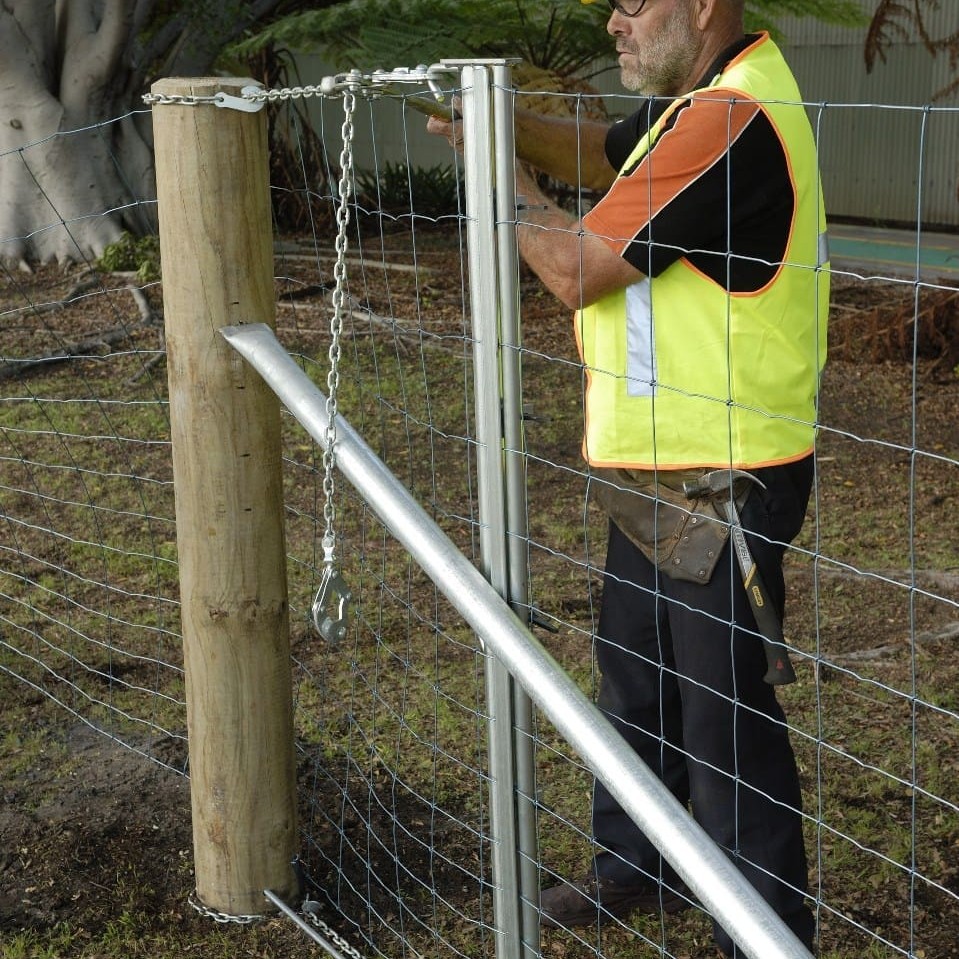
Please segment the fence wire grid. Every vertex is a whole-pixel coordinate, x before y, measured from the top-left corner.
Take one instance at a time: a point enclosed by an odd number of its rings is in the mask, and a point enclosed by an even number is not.
[[[916,223],[902,232],[918,254],[913,275],[833,264],[829,360],[822,385],[816,483],[804,530],[787,552],[788,629],[798,681],[780,692],[801,771],[811,886],[822,956],[943,957],[959,954],[959,672],[954,656],[959,630],[959,429],[959,293],[954,279],[921,269],[923,154],[929,135],[956,144],[959,110],[926,109],[916,145]],[[11,701],[25,690],[154,762],[188,774],[177,568],[175,519],[162,324],[162,284],[86,261],[23,272],[2,255],[22,238],[0,237],[3,282],[0,306],[0,682]],[[309,611],[322,568],[323,454],[288,416],[284,423],[284,474],[302,857],[311,885],[348,939],[369,956],[494,955],[485,652],[442,596],[347,483],[336,485],[340,563],[354,595],[349,639],[330,647],[316,637]],[[416,167],[405,150],[425,120],[383,97],[360,100],[356,122],[368,126],[372,150],[355,156],[339,409],[462,551],[480,563],[471,317],[460,158],[452,152],[433,168]],[[606,539],[604,519],[586,495],[588,478],[579,455],[584,374],[565,309],[521,268],[522,363],[528,512],[528,613],[543,643],[587,693],[596,693],[593,657]],[[328,165],[305,168],[301,185],[276,187],[277,203],[296,198],[310,212],[302,230],[275,234],[277,336],[319,385],[326,382],[333,276],[338,140],[341,118],[332,99],[312,114]],[[534,719],[536,869],[543,886],[584,874],[594,851],[590,830],[590,777],[584,764],[541,718]],[[542,953],[551,956],[712,956],[709,916],[697,907],[676,917],[619,919],[578,933],[543,932]],[[895,108],[807,105],[821,144],[851,111]],[[0,157],[0,165],[31,165],[31,156],[97,133],[78,131]],[[610,114],[630,109],[627,97],[587,103]],[[72,230],[51,208],[49,230]],[[588,204],[590,195],[573,193],[566,202]],[[545,95],[515,93],[516,105]]]

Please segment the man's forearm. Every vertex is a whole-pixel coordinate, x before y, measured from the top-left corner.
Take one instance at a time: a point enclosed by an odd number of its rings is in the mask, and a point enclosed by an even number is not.
[[[518,165],[516,171],[516,196],[525,198],[524,209],[518,210],[517,242],[521,256],[540,278],[548,289],[570,308],[575,309],[591,304],[610,291],[627,286],[641,278],[642,274],[609,248],[600,238],[583,229],[582,224],[547,198],[526,169]]]
[[[576,220],[549,200],[526,169],[517,164],[516,177],[516,199],[523,199],[523,207],[518,208],[517,242],[521,256],[552,292],[565,302],[569,303],[570,291],[569,264],[578,258],[576,249],[579,243],[579,228]]]
[[[608,126],[596,121],[545,115],[526,109],[517,109],[514,115],[517,156],[537,169],[568,184],[589,189],[602,190],[608,188],[615,178],[615,171],[610,167],[605,154],[605,139]]]

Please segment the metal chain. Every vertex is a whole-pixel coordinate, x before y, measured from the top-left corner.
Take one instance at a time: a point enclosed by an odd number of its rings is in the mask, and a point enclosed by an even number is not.
[[[188,897],[188,904],[198,913],[205,918],[209,918],[220,924],[226,924],[231,923],[244,925],[253,923],[265,919],[263,915],[248,914],[232,915],[211,908],[202,903],[194,889]]]
[[[320,918],[318,914],[321,904],[311,900],[307,900],[302,904],[301,911],[312,924],[317,928],[321,935],[331,941],[343,954],[351,959],[363,959],[362,954],[353,946]]]
[[[314,97],[334,97],[343,92],[347,95],[354,95],[358,92],[368,97],[375,97],[389,90],[390,84],[427,84],[437,102],[443,103],[446,95],[437,83],[438,78],[456,72],[456,68],[442,64],[420,65],[414,68],[401,67],[390,71],[379,69],[365,75],[357,69],[323,78],[319,84],[269,89],[254,85],[243,87],[238,98],[221,92],[213,95],[144,94],[141,99],[145,104],[178,105],[193,106],[207,104],[244,109],[287,100]],[[242,106],[244,100],[249,106]]]
[[[151,93],[143,95],[142,100],[145,104],[150,105],[158,104],[163,105],[176,105],[193,106],[205,104],[209,104],[216,105],[217,101],[215,96],[185,95],[176,95],[172,94],[168,95]]]
[[[267,102],[271,103],[315,96],[331,96],[339,92],[343,87],[344,75],[324,77],[319,85],[309,85],[254,91],[247,94],[251,99],[260,102]],[[360,74],[359,70],[354,70],[347,76],[358,81]]]
[[[326,939],[350,959],[363,959],[363,955],[356,948],[333,929],[318,915],[323,905],[315,900],[305,899],[300,908],[300,912],[318,931],[319,935]],[[195,890],[188,896],[188,904],[199,914],[220,924],[233,924],[246,925],[265,920],[269,918],[264,914],[232,915],[211,908],[202,904]],[[293,910],[286,908],[285,910],[292,918],[296,918]]]
[[[315,628],[323,639],[334,645],[347,636],[349,605],[353,596],[336,567],[336,530],[335,481],[339,372],[341,353],[341,339],[345,310],[347,232],[350,218],[349,207],[353,173],[353,119],[356,98],[352,86],[343,91],[344,118],[341,132],[343,145],[340,157],[339,201],[336,212],[337,234],[335,243],[334,288],[332,296],[333,311],[330,326],[331,338],[328,357],[325,445],[323,456],[324,530],[322,541],[324,569],[311,611]]]
[[[330,363],[327,378],[328,393],[326,407],[328,418],[325,434],[326,448],[323,456],[324,476],[323,487],[325,499],[323,512],[325,524],[323,543],[325,564],[333,564],[336,541],[335,524],[335,486],[334,473],[336,462],[336,418],[338,409],[339,367],[341,356],[341,339],[345,309],[347,233],[350,217],[349,202],[352,186],[355,94],[350,88],[343,93],[344,118],[341,132],[343,145],[340,157],[339,203],[336,211],[337,233],[335,244],[336,260],[333,273],[335,282],[332,297],[333,313],[330,326],[331,340],[328,354]]]
[[[286,88],[266,89],[253,85],[242,88],[241,98],[256,105],[316,96],[327,97],[337,95],[347,84],[352,85],[359,82],[359,71],[352,71],[350,75],[327,76],[317,85],[309,85]],[[153,93],[143,94],[142,101],[148,105],[178,105],[193,106],[207,104],[220,106],[224,105],[224,99],[233,99],[221,93],[209,95],[157,94]]]
[[[217,107],[227,108],[243,112],[256,113],[264,107],[265,103],[264,99],[257,99],[255,95],[262,92],[261,87],[249,85],[241,89],[238,96],[223,91],[219,91],[211,95],[157,94],[147,94],[142,97],[143,101],[148,104],[178,105],[194,107],[200,105],[211,104]]]

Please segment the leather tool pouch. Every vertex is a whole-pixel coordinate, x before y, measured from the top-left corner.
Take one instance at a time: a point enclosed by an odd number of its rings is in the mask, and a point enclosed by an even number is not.
[[[709,582],[729,535],[729,526],[718,509],[714,496],[688,499],[682,485],[707,473],[708,469],[653,471],[612,468],[593,469],[595,481],[592,487],[597,502],[630,540],[664,573],[675,579],[701,583]],[[737,495],[737,508],[741,507],[749,493],[748,485]]]

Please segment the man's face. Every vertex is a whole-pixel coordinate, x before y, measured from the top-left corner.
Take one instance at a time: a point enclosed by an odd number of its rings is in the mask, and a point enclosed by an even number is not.
[[[691,5],[687,0],[648,0],[637,17],[628,17],[614,9],[607,24],[607,31],[615,38],[621,73],[621,82],[626,89],[650,95],[675,95],[685,91],[688,84],[699,78],[689,76],[703,46],[703,38],[693,21]]]

